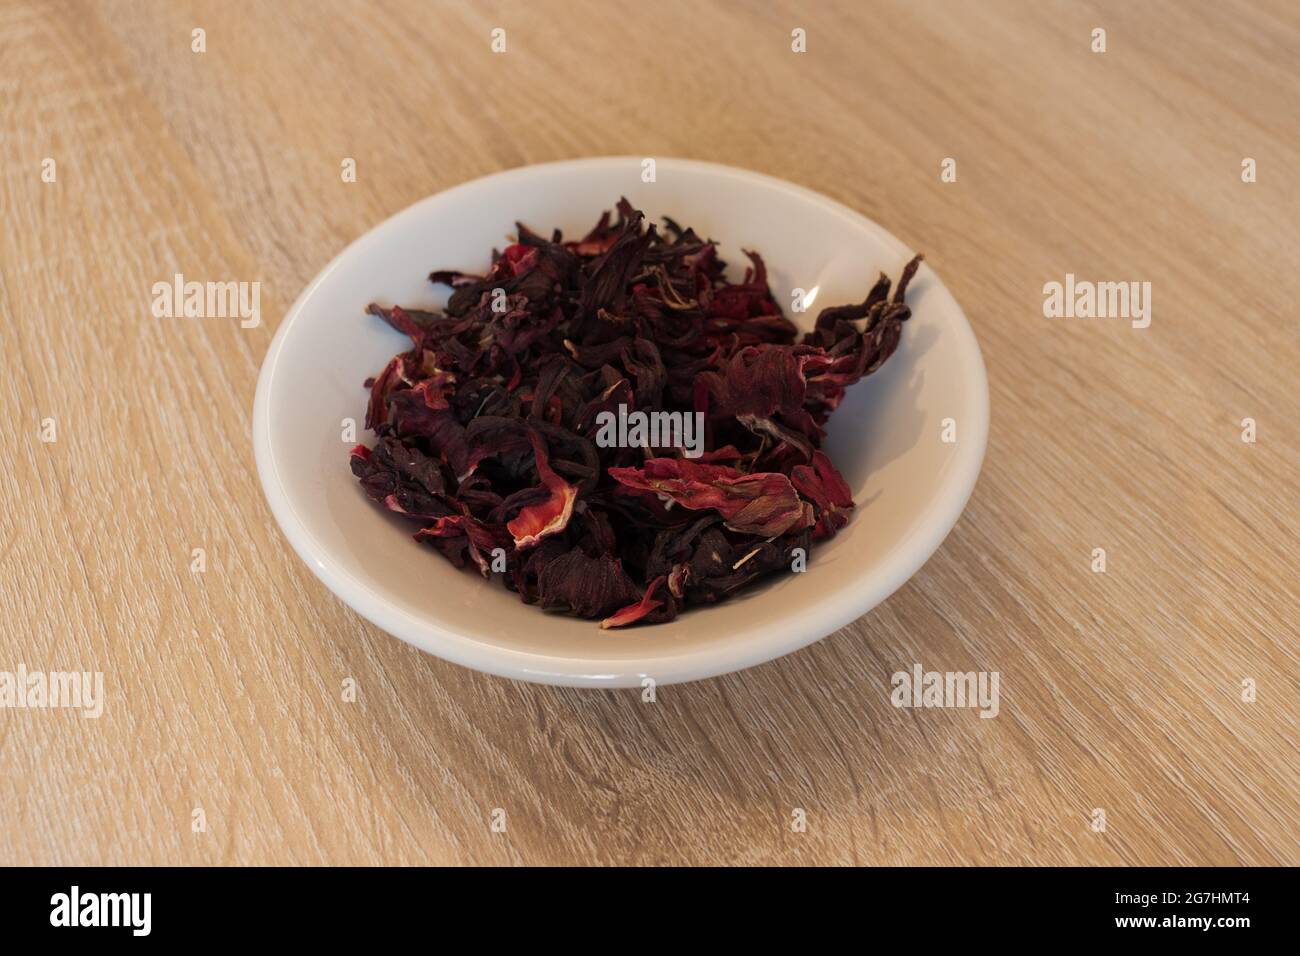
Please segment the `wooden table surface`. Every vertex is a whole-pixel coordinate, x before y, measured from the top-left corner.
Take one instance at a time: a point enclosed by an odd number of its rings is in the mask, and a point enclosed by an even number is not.
[[[1300,270],[1300,11],[1293,2],[748,4],[685,2],[56,2],[3,0],[0,4],[0,335],[5,466],[0,484],[0,669],[103,671],[106,702],[98,720],[66,709],[0,709],[0,864],[458,863],[1299,864],[1297,479]],[[970,316],[989,370],[992,424],[984,471],[963,518],[926,567],[878,609],[811,648],[740,674],[658,691],[583,691],[513,683],[446,664],[376,630],[331,595],[290,550],[261,497],[249,422],[258,367],[287,305],[336,251],[388,215],[453,184],[521,164],[600,154],[693,157],[748,167],[817,189],[865,213],[926,255]],[[188,278],[261,282],[262,323],[153,318],[150,287],[180,271]],[[919,663],[932,670],[999,672],[1001,713],[892,707],[890,675]],[[1044,285],[1065,278],[1151,282],[1152,322],[1043,317]]]

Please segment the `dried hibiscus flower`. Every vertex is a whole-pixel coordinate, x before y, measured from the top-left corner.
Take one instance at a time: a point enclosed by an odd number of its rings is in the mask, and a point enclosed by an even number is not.
[[[378,441],[352,450],[350,468],[371,500],[419,525],[414,537],[433,546],[459,568],[472,563],[486,577],[496,571],[525,602],[601,621],[603,628],[669,621],[688,606],[715,602],[807,555],[810,546],[839,532],[854,506],[850,489],[821,447],[824,425],[850,385],[879,368],[896,349],[909,311],[904,295],[922,257],[908,262],[895,288],[883,274],[860,303],[824,309],[802,340],[770,292],[764,260],[754,251],[742,282],[728,283],[714,243],[668,219],[662,233],[624,199],[580,241],[565,241],[558,230],[548,239],[518,223],[518,240],[497,253],[486,275],[437,270],[429,280],[453,289],[443,312],[371,305],[368,312],[409,337],[412,345],[364,385],[371,391],[365,422]]]

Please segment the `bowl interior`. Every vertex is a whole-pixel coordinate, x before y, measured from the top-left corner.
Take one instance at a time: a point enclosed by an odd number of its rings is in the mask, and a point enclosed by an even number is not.
[[[364,312],[368,302],[437,307],[447,296],[424,278],[435,267],[484,272],[491,247],[504,247],[517,219],[543,234],[558,226],[569,239],[582,234],[623,195],[655,222],[666,214],[716,240],[733,273],[744,271],[742,248],[758,250],[767,264],[773,293],[791,319],[808,328],[822,307],[861,300],[880,270],[896,278],[910,251],[876,225],[826,198],[766,177],[709,164],[659,160],[655,183],[642,182],[640,159],[624,158],[549,164],[488,177],[427,199],[375,228],[347,249],[310,285],[283,321],[264,367],[254,416],[259,468],[274,511],[296,549],[329,586],[360,613],[408,641],[449,659],[512,676],[569,683],[634,683],[642,673],[669,681],[742,667],[808,643],[863,613],[906,580],[940,543],[966,501],[982,458],[988,399],[978,349],[958,306],[926,266],[908,292],[914,310],[898,350],[882,370],[853,387],[829,423],[827,449],[853,489],[858,508],[846,529],[811,554],[807,573],[784,575],[729,602],[692,611],[665,625],[604,632],[593,622],[542,613],[496,583],[453,568],[431,549],[411,540],[412,526],[368,503],[349,471],[345,421],[355,420],[357,441],[372,439],[363,426],[367,393],[361,385],[409,341]],[[798,315],[789,309],[795,287],[815,294],[811,310]],[[958,442],[940,440],[944,418],[956,420]]]

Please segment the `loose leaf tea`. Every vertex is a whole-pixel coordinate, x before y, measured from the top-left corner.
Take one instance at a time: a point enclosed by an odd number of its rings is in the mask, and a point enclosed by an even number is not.
[[[475,565],[485,577],[497,570],[525,602],[602,621],[604,628],[672,620],[687,606],[716,602],[772,572],[786,570],[845,525],[854,506],[849,487],[821,448],[825,423],[851,385],[879,368],[895,350],[910,312],[904,295],[922,257],[908,262],[895,288],[883,273],[861,303],[824,309],[801,341],[770,292],[764,260],[753,251],[742,282],[728,282],[714,243],[666,218],[662,233],[624,199],[579,241],[565,241],[558,230],[548,239],[517,223],[518,241],[496,253],[486,276],[438,270],[429,279],[452,290],[444,312],[371,305],[368,312],[411,338],[412,346],[364,384],[371,391],[365,422],[378,441],[352,449],[350,465],[368,498],[419,525],[415,534],[457,566]],[[669,442],[673,434],[694,434],[681,423],[701,425],[695,444]]]

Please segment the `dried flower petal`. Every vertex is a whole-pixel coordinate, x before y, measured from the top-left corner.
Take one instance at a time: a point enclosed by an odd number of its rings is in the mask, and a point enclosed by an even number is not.
[[[519,549],[533,546],[544,537],[564,531],[569,522],[578,490],[555,474],[549,465],[545,445],[536,433],[530,431],[529,436],[535,455],[536,465],[542,485],[550,492],[550,497],[544,502],[521,509],[517,517],[506,525],[514,540],[515,547]]]
[[[711,508],[723,515],[732,530],[768,537],[781,534],[797,526],[804,516],[802,504],[788,478],[780,473],[745,474],[726,466],[701,464],[681,459],[658,458],[648,460],[642,468],[610,468],[608,474],[623,485],[668,497],[676,503],[694,510]]]
[[[626,626],[641,620],[658,608],[663,606],[663,601],[653,599],[654,591],[665,583],[666,578],[661,576],[657,578],[649,585],[640,601],[622,608],[609,617],[601,621],[601,629],[607,629]]]
[[[589,618],[604,618],[612,612],[637,598],[638,591],[623,569],[619,560],[607,554],[594,558],[589,557],[578,548],[547,562],[539,574],[539,587],[542,606],[547,609],[565,608],[579,616]]]

